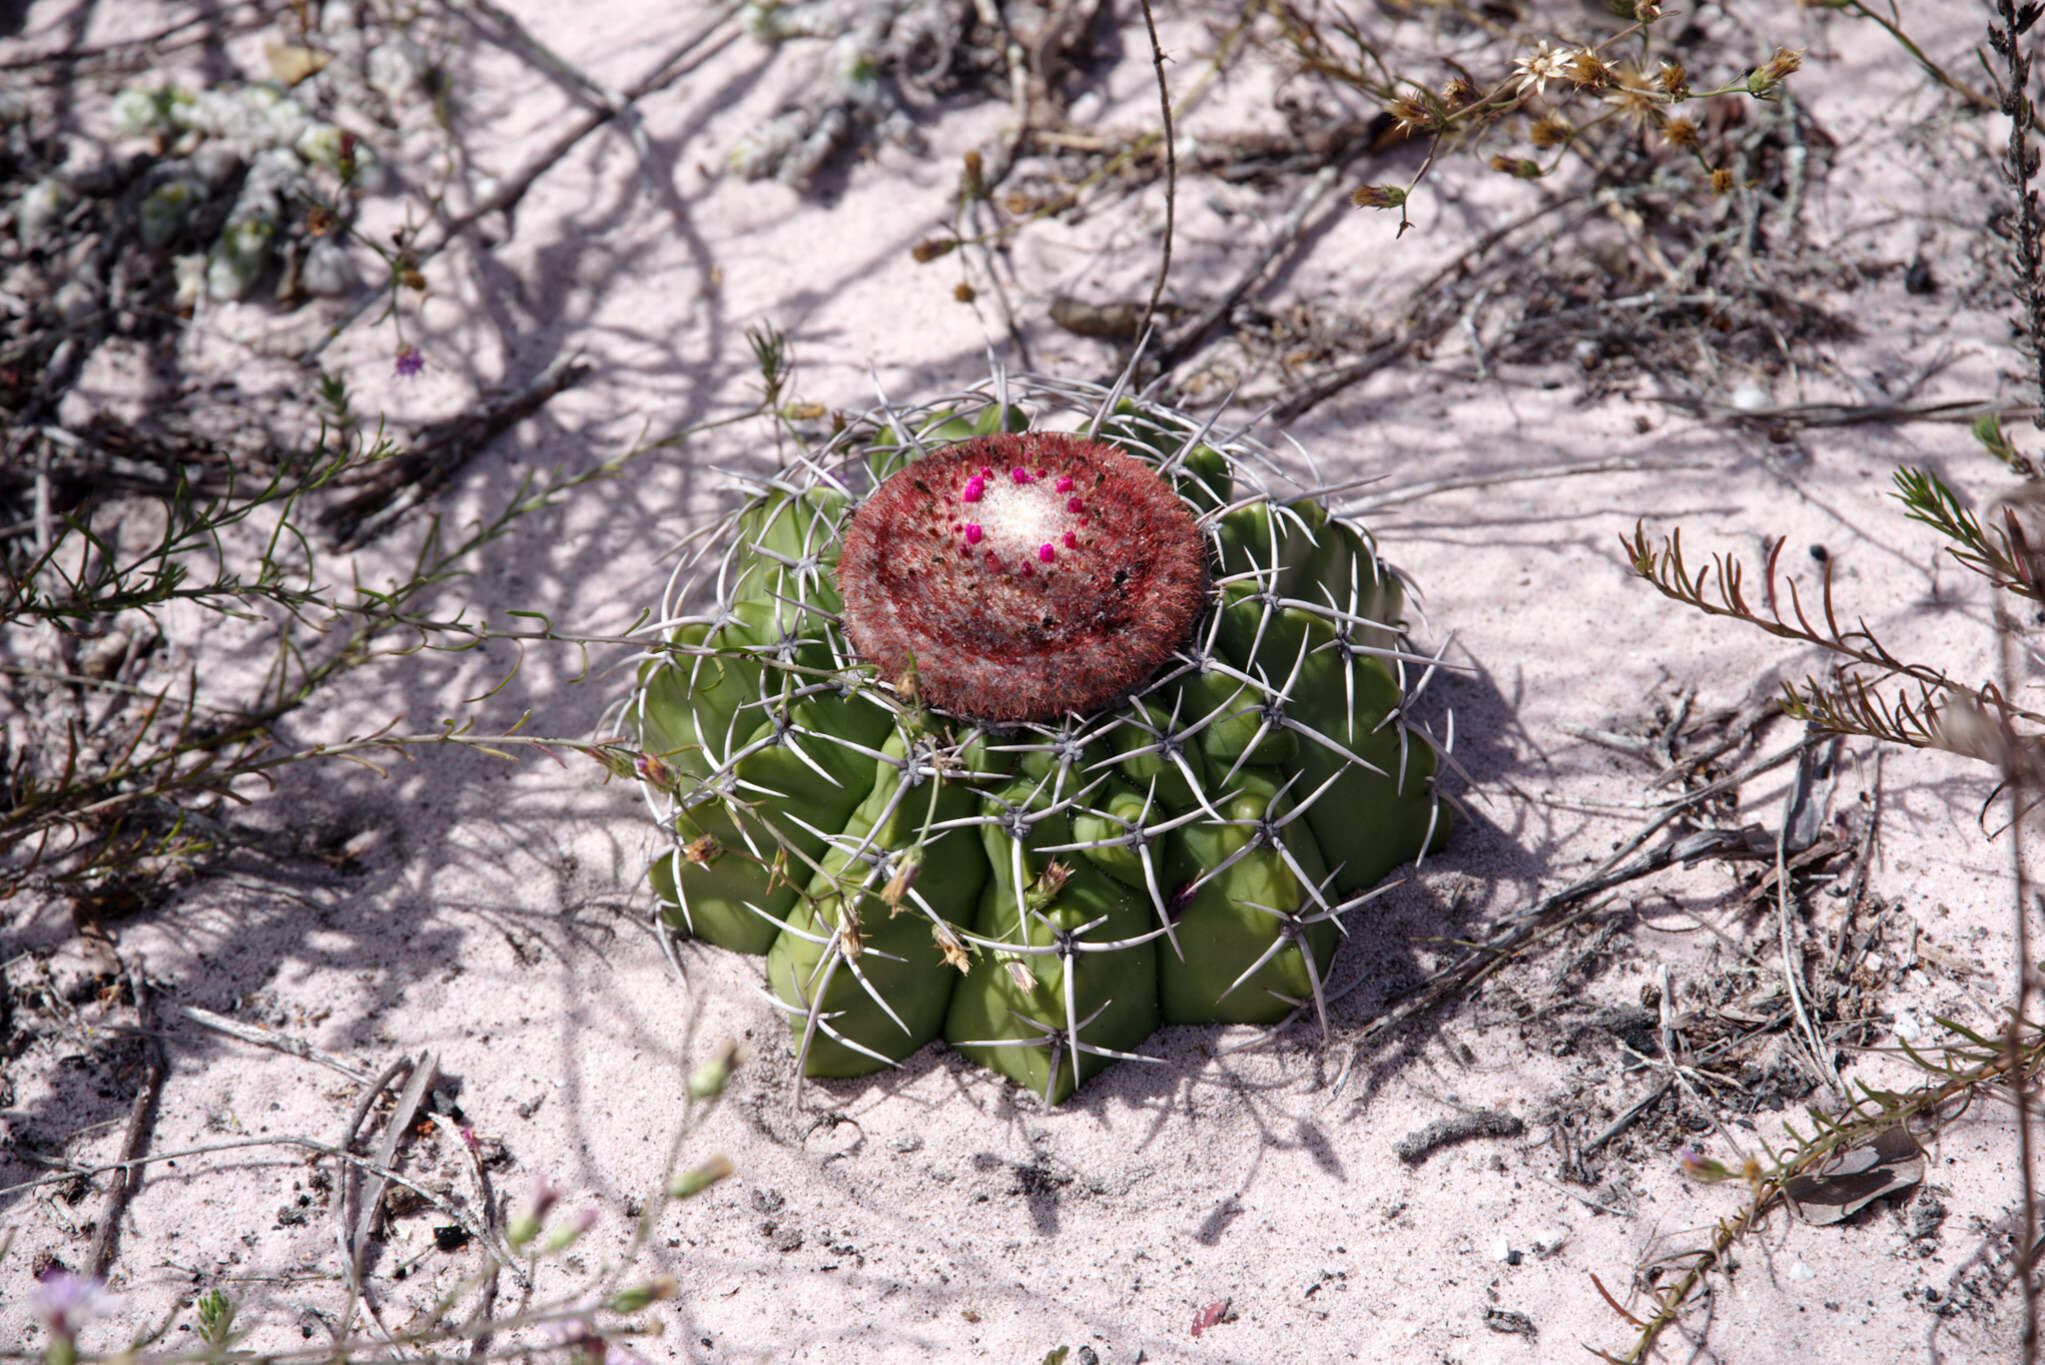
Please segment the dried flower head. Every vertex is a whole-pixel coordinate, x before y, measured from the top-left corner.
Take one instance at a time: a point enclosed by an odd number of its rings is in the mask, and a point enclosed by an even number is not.
[[[1610,84],[1613,78],[1613,67],[1589,48],[1578,49],[1570,58],[1564,74],[1569,83],[1577,89],[1599,90]]]
[[[1489,165],[1492,170],[1518,178],[1528,180],[1540,178],[1543,173],[1539,164],[1531,159],[1495,155],[1490,160]]]
[[[960,940],[939,921],[932,924],[932,936],[941,955],[948,964],[962,973],[970,972],[971,963],[970,958]]]
[[[891,914],[899,912],[902,902],[917,882],[923,866],[923,858],[920,852],[913,849],[898,860],[895,869],[881,890],[881,898],[890,908]]]
[[[669,791],[676,790],[677,780],[672,769],[658,756],[639,752],[634,757],[634,772],[638,779]]]
[[[1660,63],[1654,75],[1654,83],[1664,92],[1672,96],[1680,95],[1687,87],[1687,73],[1680,63],[1664,58]]]
[[[1569,122],[1556,114],[1550,113],[1535,121],[1529,131],[1529,139],[1536,148],[1549,149],[1565,145],[1574,135],[1575,129]]]
[[[1747,84],[1748,92],[1759,95],[1772,90],[1802,66],[1802,51],[1778,48],[1768,62],[1750,75]]]
[[[1672,147],[1688,150],[1695,150],[1698,145],[1698,126],[1694,121],[1686,117],[1679,116],[1669,119],[1662,127],[1663,136]]]
[[[1387,110],[1394,120],[1399,132],[1406,134],[1434,129],[1439,125],[1438,115],[1419,99],[1411,96],[1401,96],[1391,102]]]
[[[1603,100],[1617,109],[1621,117],[1638,130],[1661,119],[1661,105],[1656,95],[1627,78],[1602,96]]]
[[[1734,187],[1734,180],[1731,172],[1724,169],[1717,169],[1710,172],[1709,183],[1714,194],[1722,196],[1731,192]]]
[[[1456,75],[1445,82],[1440,92],[1443,104],[1452,112],[1466,107],[1477,102],[1481,96],[1481,92],[1475,84],[1462,75]]]
[[[1401,206],[1407,200],[1407,192],[1403,187],[1363,185],[1352,190],[1350,198],[1354,205],[1361,208],[1389,208]]]

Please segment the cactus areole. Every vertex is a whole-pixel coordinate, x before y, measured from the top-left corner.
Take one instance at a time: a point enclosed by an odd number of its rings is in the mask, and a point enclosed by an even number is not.
[[[1326,1024],[1335,947],[1392,869],[1439,845],[1448,827],[1435,790],[1436,744],[1416,705],[1437,658],[1412,652],[1400,622],[1405,591],[1362,526],[1331,510],[1265,447],[1124,391],[996,373],[986,386],[908,411],[883,407],[780,470],[675,569],[625,710],[639,781],[662,844],[648,871],[665,924],[681,937],[764,957],[769,998],[787,1017],[802,1076],[853,1077],[899,1064],[934,1039],[1055,1103],[1167,1024],[1278,1024],[1304,1014]]]
[[[1192,511],[1152,467],[1099,442],[1064,433],[1000,433],[951,446],[894,473],[858,508],[845,532],[837,572],[846,635],[857,654],[891,679],[913,674],[923,701],[960,716],[993,721],[1046,720],[1107,705],[1148,680],[1185,640],[1207,596],[1206,542]]]

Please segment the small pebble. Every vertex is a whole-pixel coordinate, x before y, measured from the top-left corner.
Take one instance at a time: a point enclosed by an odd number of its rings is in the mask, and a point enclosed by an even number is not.
[[[1750,379],[1741,382],[1733,391],[1730,398],[1731,407],[1742,412],[1756,412],[1772,407],[1772,400],[1767,390],[1756,381]]]

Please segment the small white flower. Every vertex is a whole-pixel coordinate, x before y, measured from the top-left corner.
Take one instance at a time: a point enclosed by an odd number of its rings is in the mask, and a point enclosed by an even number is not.
[[[1516,69],[1519,79],[1519,91],[1523,94],[1531,90],[1537,93],[1545,93],[1545,82],[1550,78],[1560,79],[1565,73],[1570,62],[1576,54],[1572,48],[1551,49],[1544,39],[1535,53],[1519,60]]]

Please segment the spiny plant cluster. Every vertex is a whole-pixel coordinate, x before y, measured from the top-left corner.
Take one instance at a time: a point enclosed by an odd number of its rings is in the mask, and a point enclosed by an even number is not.
[[[331,122],[315,119],[294,99],[269,84],[248,84],[193,91],[177,86],[129,86],[116,98],[112,112],[117,129],[128,138],[149,139],[171,154],[152,164],[134,210],[138,243],[147,251],[191,247],[172,257],[178,309],[189,311],[204,293],[222,301],[246,298],[280,254],[285,264],[276,291],[279,298],[341,296],[358,283],[332,203],[346,216],[355,191],[381,181],[381,166],[370,144]],[[61,191],[61,183],[51,178],[29,192]],[[306,213],[306,204],[322,205],[320,214]]]
[[[1389,870],[1439,844],[1448,829],[1435,789],[1436,742],[1412,708],[1439,658],[1411,653],[1400,636],[1404,588],[1361,527],[1327,510],[1328,487],[1286,497],[1278,464],[1250,440],[1114,389],[996,373],[981,388],[910,411],[884,407],[771,477],[674,572],[627,714],[643,751],[642,790],[667,845],[650,871],[672,927],[706,943],[765,956],[771,996],[789,1017],[804,1074],[844,1078],[891,1066],[936,1037],[1055,1103],[1165,1023],[1275,1023],[1311,1006],[1325,1026],[1329,964],[1349,918]],[[690,611],[685,600],[707,582],[710,601]]]

